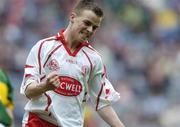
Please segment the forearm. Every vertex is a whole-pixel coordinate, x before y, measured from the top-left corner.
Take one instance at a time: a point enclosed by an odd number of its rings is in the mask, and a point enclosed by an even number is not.
[[[103,108],[99,110],[98,109],[98,113],[104,121],[105,121],[112,127],[126,127],[124,125],[120,120],[115,112],[111,106],[108,106]]]
[[[33,98],[39,96],[45,92],[49,90],[53,90],[58,87],[60,83],[59,81],[59,77],[56,71],[49,73],[46,79],[45,79],[41,82],[40,83],[34,82],[30,83],[27,87],[25,91],[26,96],[29,98]]]
[[[46,90],[44,86],[44,82],[39,83],[35,82],[34,82],[30,84],[29,84],[26,89],[25,92],[26,96],[29,98],[33,98],[39,96],[43,93],[47,91]]]

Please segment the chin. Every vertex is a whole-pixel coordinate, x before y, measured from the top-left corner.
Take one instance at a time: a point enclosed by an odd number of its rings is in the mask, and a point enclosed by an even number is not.
[[[87,39],[83,39],[83,41],[88,41],[90,39],[85,38]]]
[[[80,41],[83,42],[89,40],[86,38],[81,38]]]
[[[88,41],[85,39],[81,39],[81,42]]]

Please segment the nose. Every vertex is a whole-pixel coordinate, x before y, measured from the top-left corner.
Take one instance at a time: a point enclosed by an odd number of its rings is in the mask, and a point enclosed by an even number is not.
[[[87,30],[91,33],[93,32],[93,26],[88,26]]]

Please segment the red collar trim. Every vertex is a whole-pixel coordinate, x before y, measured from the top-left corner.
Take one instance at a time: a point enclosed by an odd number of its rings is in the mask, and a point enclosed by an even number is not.
[[[66,41],[65,40],[63,33],[64,33],[64,29],[60,30],[59,34],[58,32],[56,36],[57,40],[61,41],[64,47],[69,55],[75,57],[79,51],[83,46],[88,46],[89,44],[87,41],[83,42],[76,48],[74,52],[71,52],[69,47],[68,46]]]

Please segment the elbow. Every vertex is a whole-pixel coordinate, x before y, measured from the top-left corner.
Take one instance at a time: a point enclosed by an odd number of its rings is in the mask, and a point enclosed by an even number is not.
[[[25,95],[28,99],[32,99],[33,97],[30,92],[30,91],[26,89],[24,93],[25,93]]]
[[[30,84],[26,87],[26,88],[24,92],[26,97],[29,99],[32,99],[34,97],[33,90],[31,87],[33,86]]]

